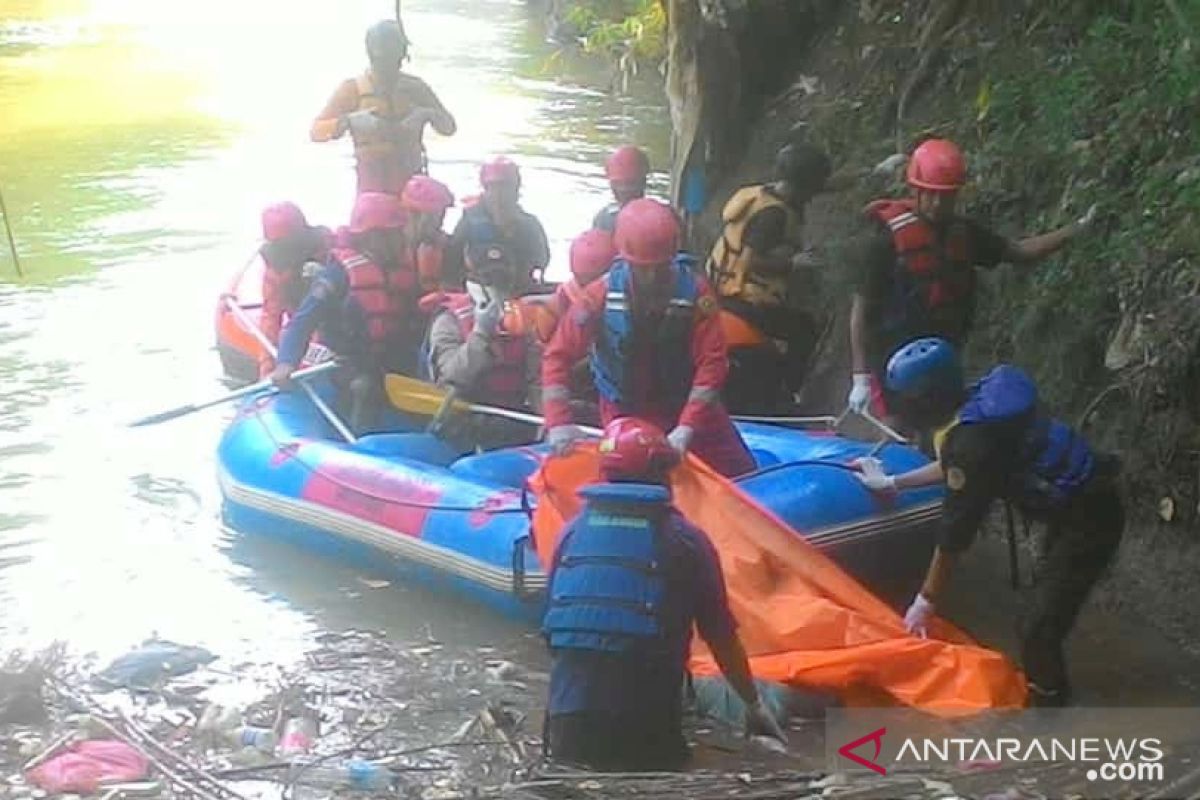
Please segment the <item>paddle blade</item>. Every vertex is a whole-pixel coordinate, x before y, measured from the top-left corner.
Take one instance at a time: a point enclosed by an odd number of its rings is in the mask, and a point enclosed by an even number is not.
[[[143,417],[129,423],[127,427],[140,427],[158,424],[184,416],[200,409],[201,407],[194,404],[188,404],[188,405]]]
[[[433,416],[437,414],[446,398],[447,392],[439,387],[422,381],[397,374],[388,374],[385,379],[385,389],[389,400],[398,410],[410,414],[424,416]]]

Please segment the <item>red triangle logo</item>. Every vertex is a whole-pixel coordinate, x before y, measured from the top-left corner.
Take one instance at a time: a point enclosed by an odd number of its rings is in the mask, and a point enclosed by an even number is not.
[[[875,762],[879,757],[882,750],[882,738],[886,733],[886,727],[876,730],[839,748],[838,753],[849,760],[874,771],[881,775],[887,775],[887,769]],[[869,761],[853,751],[867,742],[873,742],[875,747],[874,754]]]

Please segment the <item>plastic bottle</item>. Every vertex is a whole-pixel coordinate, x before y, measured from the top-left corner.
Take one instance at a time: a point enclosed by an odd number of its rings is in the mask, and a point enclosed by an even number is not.
[[[270,754],[275,751],[278,739],[273,730],[252,726],[243,725],[232,730],[226,737],[226,742],[235,747],[243,748],[250,747]]]
[[[318,732],[316,720],[308,714],[291,718],[286,722],[282,736],[279,742],[279,751],[281,755],[288,756],[300,755],[310,751],[317,737]]]
[[[353,759],[337,764],[316,764],[309,766],[310,762],[306,760],[294,762],[289,772],[289,781],[303,785],[330,788],[343,788],[355,790],[378,791],[390,788],[393,778],[392,773],[386,767],[359,759]]]
[[[214,704],[205,709],[197,725],[197,731],[202,740],[212,747],[228,747],[238,749],[250,747],[269,753],[274,752],[278,739],[272,730],[242,724],[241,715],[236,709],[230,709]]]

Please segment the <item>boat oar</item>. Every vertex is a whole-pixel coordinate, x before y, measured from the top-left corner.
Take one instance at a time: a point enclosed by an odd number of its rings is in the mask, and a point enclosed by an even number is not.
[[[228,402],[269,389],[275,388],[271,380],[263,380],[204,402],[189,404],[144,417],[129,423],[129,427],[138,427],[152,425],[181,417],[203,409]],[[293,375],[293,379],[300,380],[328,371],[337,366],[335,362],[329,361],[298,371]]]
[[[298,384],[318,410],[345,441],[352,444],[356,442],[357,438],[349,428],[310,385],[302,382]],[[277,356],[277,350],[273,343],[268,339],[258,326],[233,298],[226,296],[225,305],[238,320],[264,348],[274,360]]]
[[[8,242],[16,273],[20,279],[24,277],[15,243],[15,239],[13,234],[7,209],[4,200],[2,192],[0,192],[0,214],[3,218]]]
[[[502,407],[468,402],[451,398],[447,400],[448,390],[420,380],[393,373],[385,377],[385,390],[390,402],[402,412],[422,416],[436,416],[446,408],[452,408],[457,411],[477,413],[537,425],[543,424],[545,419],[541,416]],[[598,428],[583,427],[584,432],[601,435]]]

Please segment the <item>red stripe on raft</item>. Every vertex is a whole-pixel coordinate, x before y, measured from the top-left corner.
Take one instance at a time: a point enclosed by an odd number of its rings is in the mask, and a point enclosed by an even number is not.
[[[311,476],[305,485],[302,494],[303,499],[387,528],[408,536],[420,537],[431,508],[441,497],[443,491],[433,484],[407,479],[395,473],[382,470],[352,466],[322,464]]]

